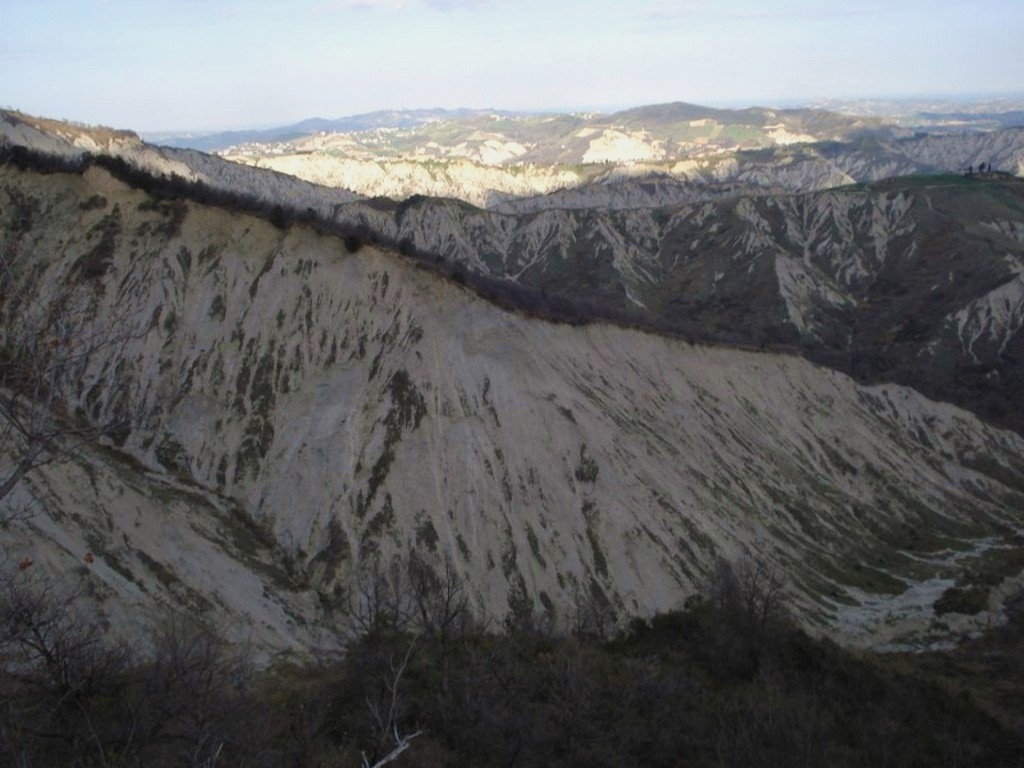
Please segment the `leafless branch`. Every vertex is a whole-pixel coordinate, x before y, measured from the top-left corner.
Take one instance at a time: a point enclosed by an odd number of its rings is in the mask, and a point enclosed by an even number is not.
[[[6,497],[30,471],[73,456],[85,445],[126,430],[138,417],[123,406],[126,398],[121,398],[118,413],[101,418],[72,410],[72,405],[79,400],[97,363],[102,359],[115,360],[123,357],[127,344],[143,334],[127,309],[106,311],[101,318],[96,315],[97,289],[88,283],[46,282],[46,276],[26,269],[15,271],[15,258],[10,251],[0,250],[0,435],[0,502]],[[104,379],[95,386],[116,387],[118,383]],[[107,390],[107,401],[117,403]]]
[[[385,695],[378,700],[367,695],[365,702],[375,726],[379,742],[382,746],[392,739],[394,746],[386,755],[371,764],[365,753],[362,753],[362,768],[378,768],[394,761],[407,750],[412,739],[420,735],[420,731],[407,735],[402,735],[399,730],[399,718],[401,706],[399,689],[403,677],[413,656],[418,638],[414,636],[410,641],[402,658],[397,663],[394,653],[388,659],[388,671],[383,682]]]
[[[420,731],[404,736],[400,736],[396,728],[394,732],[394,738],[396,745],[394,749],[382,758],[371,765],[363,752],[362,763],[363,768],[380,768],[397,760],[409,747],[412,740],[421,734]]]
[[[350,624],[349,630],[354,638],[381,633],[402,632],[410,627],[415,611],[413,597],[408,585],[405,571],[398,560],[394,560],[386,567],[375,559],[369,567],[356,573],[354,589],[350,594],[348,607]]]

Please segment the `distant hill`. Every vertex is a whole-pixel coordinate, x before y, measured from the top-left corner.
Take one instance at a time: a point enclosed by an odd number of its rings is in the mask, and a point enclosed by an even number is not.
[[[244,144],[285,142],[323,132],[336,133],[351,133],[381,128],[408,129],[433,121],[442,120],[461,120],[484,114],[492,114],[491,110],[454,109],[456,110],[439,109],[383,110],[334,119],[314,117],[289,125],[265,129],[240,130],[204,133],[147,133],[144,138],[155,143],[170,147],[195,149],[210,152]]]
[[[813,105],[843,115],[883,118],[902,127],[929,133],[955,133],[985,131],[1024,126],[1024,95],[1000,98],[928,99],[858,99],[850,100],[824,99]]]
[[[767,146],[799,140],[843,140],[868,132],[890,138],[895,129],[880,119],[848,116],[816,109],[768,109],[755,107],[739,110],[725,110],[679,102],[639,107],[611,114],[522,113],[468,109],[388,110],[334,119],[311,118],[294,124],[269,129],[181,135],[152,133],[147,139],[169,146],[217,151],[239,146],[296,142],[321,133],[346,135],[383,129],[402,132],[388,141],[373,141],[373,149],[386,154],[421,151],[430,146],[453,149],[482,131],[492,140],[522,144],[524,151],[504,158],[499,162],[601,162],[585,157],[589,143],[579,140],[623,128],[647,133],[651,141],[664,144],[660,150],[652,148],[653,154],[668,157],[685,156],[702,147],[748,147]],[[621,137],[608,137],[609,143],[622,143]]]
[[[919,120],[923,123],[922,128],[932,131],[953,129],[992,130],[1024,126],[1024,110],[1013,110],[1005,112],[979,113],[955,112],[922,112],[918,114]]]
[[[899,133],[893,124],[880,117],[853,117],[824,109],[801,108],[797,109],[778,109],[755,107],[740,109],[718,109],[680,102],[640,107],[615,113],[608,117],[608,123],[641,126],[670,126],[681,122],[707,120],[724,126],[743,125],[760,127],[782,125],[801,132],[811,134],[820,139],[856,136],[860,132],[869,132],[882,136],[891,136]]]

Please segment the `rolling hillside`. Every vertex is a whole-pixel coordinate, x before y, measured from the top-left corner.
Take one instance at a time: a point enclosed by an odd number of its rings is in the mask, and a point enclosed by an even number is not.
[[[502,310],[388,249],[347,247],[340,239],[301,224],[282,228],[247,214],[172,198],[154,198],[93,165],[80,173],[41,173],[7,164],[0,182],[2,247],[16,259],[16,288],[4,297],[3,313],[16,312],[48,285],[76,284],[89,295],[97,321],[121,312],[137,320],[139,332],[120,353],[96,358],[67,403],[78,419],[104,419],[125,409],[149,415],[97,455],[50,467],[18,489],[34,497],[41,510],[6,534],[14,552],[88,580],[100,611],[141,620],[161,603],[215,606],[272,647],[289,647],[344,619],[346,597],[363,567],[415,551],[436,568],[453,562],[483,613],[499,619],[516,600],[563,618],[581,590],[625,613],[644,613],[678,604],[720,556],[756,551],[787,568],[806,625],[875,637],[896,631],[880,622],[886,605],[919,581],[942,593],[966,562],[949,551],[979,552],[1013,534],[1023,508],[1022,439],[899,385],[866,386],[798,357],[700,346],[600,323],[569,326]],[[907,632],[929,627],[930,603],[906,610]],[[264,597],[245,597],[246,583]],[[97,564],[81,566],[88,551]]]

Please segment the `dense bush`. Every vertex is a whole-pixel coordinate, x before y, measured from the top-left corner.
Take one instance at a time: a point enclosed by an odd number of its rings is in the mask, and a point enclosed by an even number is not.
[[[174,615],[148,636],[111,641],[104,637],[104,628],[86,613],[83,591],[35,575],[25,560],[0,574],[0,764],[28,768],[32,766],[213,765],[223,753],[236,764],[271,765],[273,761],[259,761],[269,745],[249,730],[270,713],[251,687],[256,679],[243,651],[226,643],[221,634],[205,623]]]
[[[75,596],[31,575],[31,568],[7,568],[0,593],[0,763],[21,766],[349,766],[383,764],[427,766],[983,766],[1020,765],[1021,735],[994,721],[971,700],[875,660],[808,637],[787,619],[775,573],[746,565],[719,570],[703,594],[682,610],[632,622],[618,637],[607,641],[587,632],[557,635],[542,621],[513,626],[508,634],[492,634],[473,621],[459,579],[414,560],[409,566],[373,569],[351,594],[354,633],[344,658],[275,666],[257,673],[241,652],[204,623],[177,618],[136,643],[109,643],[75,608]]]

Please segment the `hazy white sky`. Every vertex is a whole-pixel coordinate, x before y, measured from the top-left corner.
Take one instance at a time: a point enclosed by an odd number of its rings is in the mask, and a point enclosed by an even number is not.
[[[703,103],[777,104],[838,97],[1024,92],[1024,0],[633,0],[43,0],[0,0],[0,103],[32,113],[143,130],[222,128],[289,123],[310,116],[335,117],[385,108],[440,107],[488,107],[514,109],[603,109],[679,100]]]

